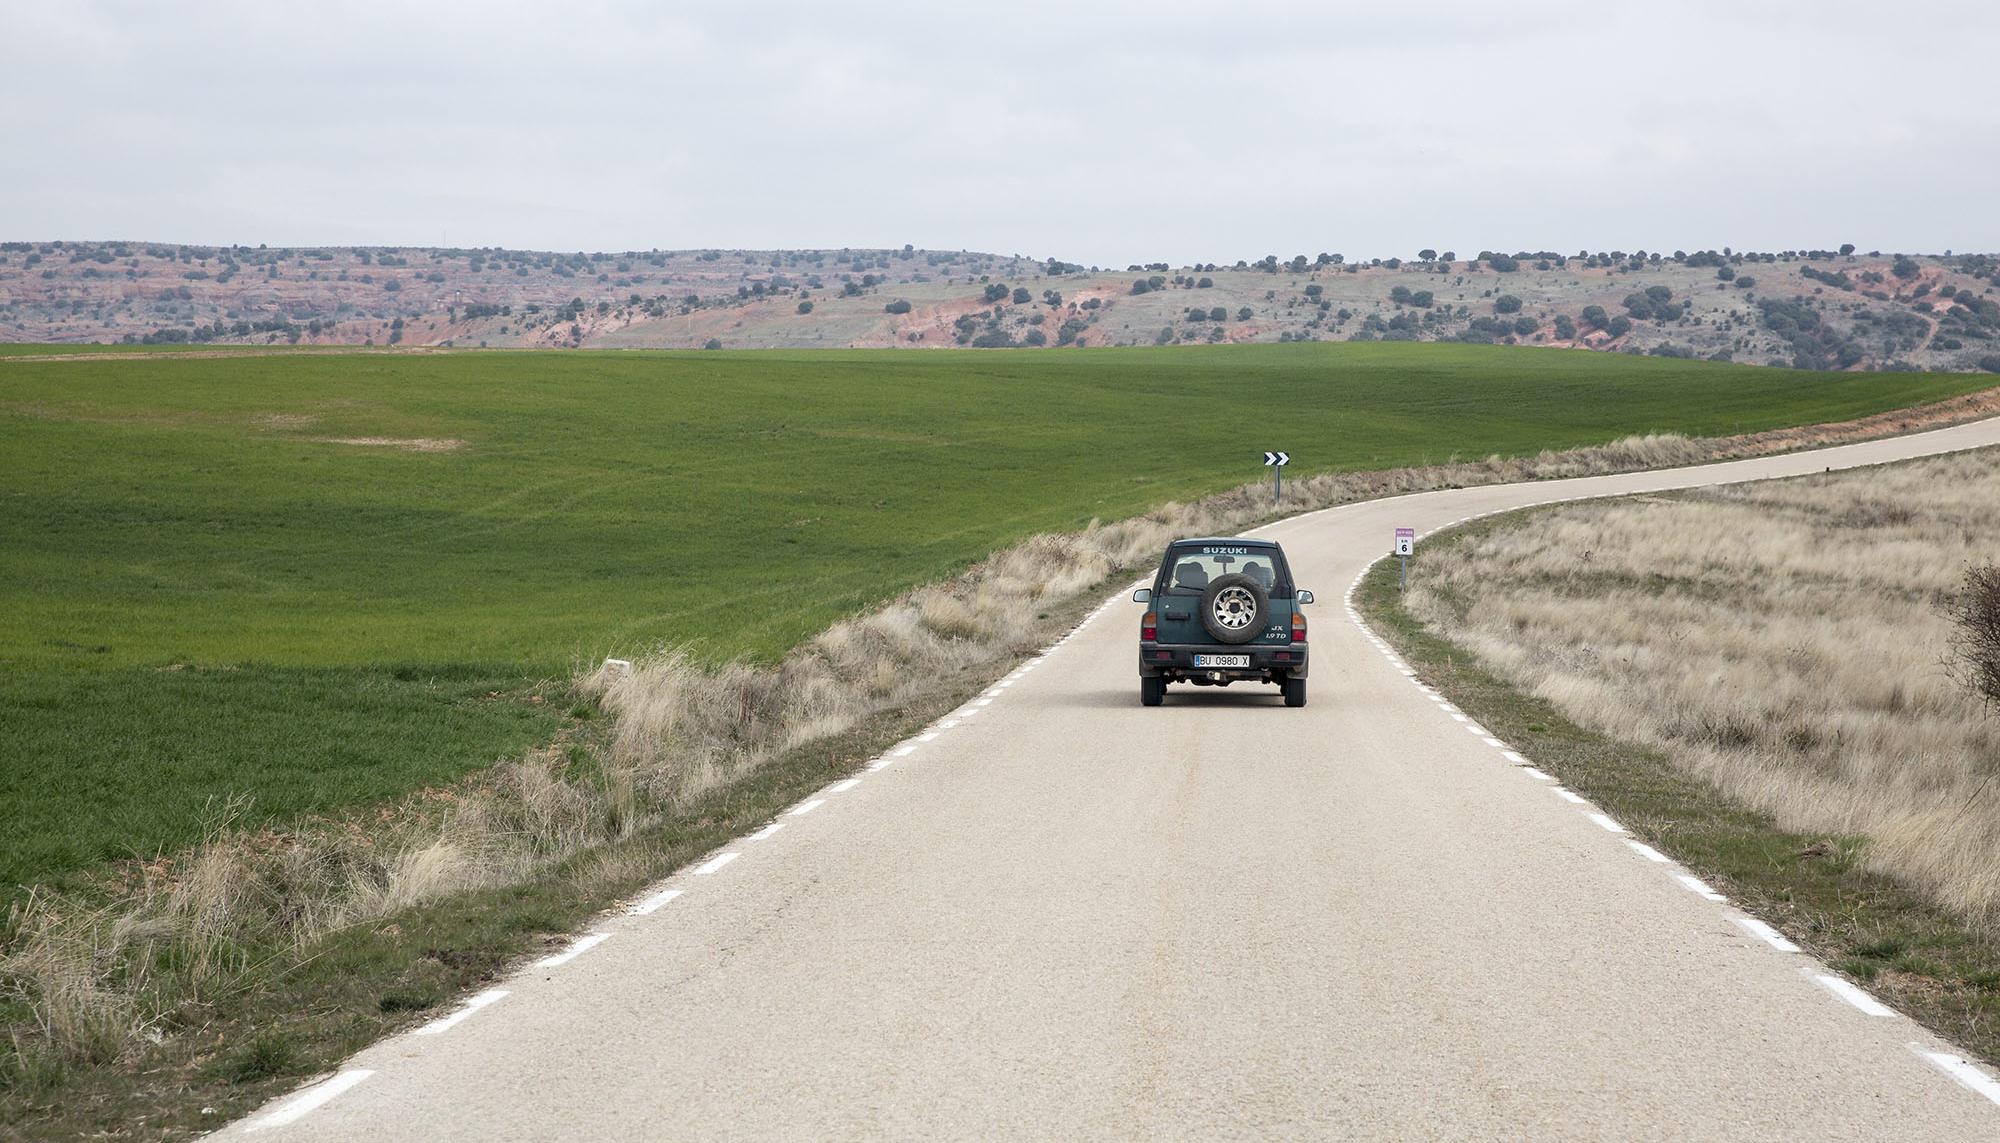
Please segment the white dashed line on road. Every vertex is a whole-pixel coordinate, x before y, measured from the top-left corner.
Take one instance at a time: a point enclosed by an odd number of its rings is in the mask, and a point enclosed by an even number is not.
[[[1531,765],[1521,764],[1520,769],[1522,773],[1536,780],[1552,782],[1555,780],[1552,776]]]
[[[733,851],[729,851],[718,855],[695,870],[694,874],[700,876],[711,875],[735,860],[740,855]]]
[[[788,812],[793,816],[798,816],[806,814],[824,804],[824,799],[813,799],[800,804]]]
[[[845,792],[860,784],[860,778],[849,778],[834,784],[826,789],[829,794],[836,794]]]
[[[1763,921],[1749,916],[1735,916],[1730,919],[1740,927],[1780,952],[1795,953],[1801,951],[1799,947]]]
[[[745,840],[752,841],[764,840],[784,828],[783,823],[774,821],[768,824],[758,831],[748,836]]]
[[[1724,895],[1716,891],[1696,876],[1684,873],[1675,875],[1676,880],[1690,891],[1712,902],[1724,903],[1727,899]]]
[[[1561,786],[1552,787],[1554,794],[1574,804],[1588,804],[1585,798]]]
[[[1952,1053],[1929,1050],[1920,1044],[1910,1043],[1910,1048],[1963,1086],[2000,1106],[2000,1083],[1982,1069],[1962,1057]]]
[[[432,1021],[416,1029],[414,1035],[436,1035],[448,1030],[483,1008],[509,995],[506,990],[490,989],[470,997],[460,1009],[446,1016]]]
[[[375,1073],[370,1069],[349,1069],[305,1089],[272,1111],[248,1123],[245,1128],[246,1132],[254,1132],[290,1124],[364,1081]]]
[[[603,932],[593,932],[579,938],[570,944],[565,950],[534,962],[533,968],[554,968],[565,964],[607,940],[611,934]]]
[[[1813,974],[1813,980],[1864,1014],[1873,1017],[1893,1017],[1896,1012],[1850,982],[1828,974]]]
[[[1627,839],[1627,844],[1635,852],[1649,861],[1661,864],[1671,864],[1671,859],[1657,850],[1641,842]]]
[[[1592,812],[1587,815],[1589,819],[1602,828],[1610,832],[1621,834],[1628,832],[1624,826],[1602,812]]]
[[[677,888],[671,888],[662,890],[636,903],[627,910],[628,915],[642,916],[649,915],[682,894],[684,890]]]

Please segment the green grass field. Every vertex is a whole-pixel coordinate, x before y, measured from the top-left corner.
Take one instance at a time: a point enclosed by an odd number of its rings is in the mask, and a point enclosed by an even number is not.
[[[676,642],[712,658],[771,658],[836,619],[1037,530],[1070,528],[1261,477],[1263,448],[1290,450],[1296,475],[1586,444],[1645,429],[1713,434],[1840,419],[1980,389],[1990,377],[1921,374],[1831,375],[1575,352],[1440,345],[1306,344],[1046,353],[929,352],[301,354],[256,357],[0,363],[0,732],[9,746],[0,773],[0,881],[20,882],[188,844],[215,799],[250,794],[253,819],[339,809],[453,777],[550,737],[563,715],[555,686],[578,664]],[[463,442],[425,451],[362,440]]]

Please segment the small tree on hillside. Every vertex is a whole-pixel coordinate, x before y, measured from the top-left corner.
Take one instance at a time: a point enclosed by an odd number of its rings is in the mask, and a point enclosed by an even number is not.
[[[1522,299],[1510,294],[1504,294],[1495,299],[1494,306],[1496,313],[1503,314],[1511,314],[1519,312],[1522,307]]]

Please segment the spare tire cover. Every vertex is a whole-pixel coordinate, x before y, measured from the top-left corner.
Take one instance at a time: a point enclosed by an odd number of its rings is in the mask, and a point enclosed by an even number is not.
[[[1269,597],[1259,581],[1245,574],[1233,573],[1217,577],[1207,586],[1201,597],[1199,612],[1201,623],[1210,636],[1225,644],[1241,644],[1250,642],[1262,634],[1269,617]]]

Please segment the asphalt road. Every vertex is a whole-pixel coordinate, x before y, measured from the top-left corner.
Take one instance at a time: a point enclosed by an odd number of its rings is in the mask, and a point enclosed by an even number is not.
[[[1285,710],[1272,688],[1174,689],[1162,709],[1139,707],[1133,657],[1140,608],[1120,598],[1056,647],[874,768],[801,804],[778,825],[663,883],[648,913],[606,916],[572,959],[522,971],[493,1002],[362,1052],[332,1082],[277,1102],[229,1130],[277,1139],[484,1140],[830,1137],[1216,1137],[1939,1140],[2000,1138],[2000,1106],[1975,1089],[1984,1073],[1947,1070],[1953,1049],[1897,1014],[1870,1014],[1817,978],[1826,968],[1745,928],[1740,911],[1686,888],[1677,866],[1652,860],[1428,695],[1343,612],[1342,594],[1402,524],[1427,531],[1468,516],[1547,500],[1783,476],[2000,442],[2000,421],[1892,440],[1700,469],[1432,493],[1334,509],[1276,525],[1301,585],[1316,589],[1310,705]]]

